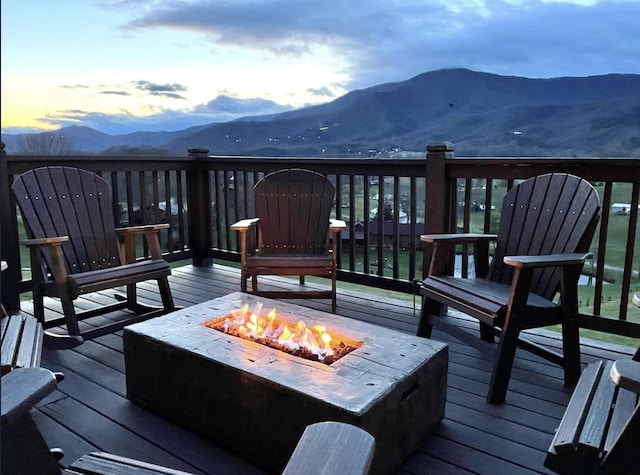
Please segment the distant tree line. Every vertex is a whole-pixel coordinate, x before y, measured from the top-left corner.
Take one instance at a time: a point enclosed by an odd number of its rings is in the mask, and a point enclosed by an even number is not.
[[[29,133],[18,135],[16,144],[18,149],[18,153],[22,155],[47,155],[54,156],[77,155],[82,153],[73,150],[73,142],[72,138],[58,131],[50,132],[45,132],[29,131]],[[138,147],[130,146],[116,146],[104,150],[96,155],[127,156],[166,156],[170,153],[165,149],[157,147],[145,146]]]
[[[17,146],[20,154],[27,155],[47,155],[60,156],[73,154],[73,143],[71,138],[59,132],[36,132],[32,131],[17,138]]]
[[[165,149],[156,147],[146,146],[139,147],[125,146],[118,146],[116,147],[111,147],[99,153],[99,155],[126,156],[167,156],[171,154]]]

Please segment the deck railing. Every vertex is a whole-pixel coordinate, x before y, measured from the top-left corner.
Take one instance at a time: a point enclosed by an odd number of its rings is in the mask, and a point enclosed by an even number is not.
[[[501,197],[518,180],[553,171],[569,172],[584,177],[597,185],[602,201],[602,220],[591,250],[597,257],[585,267],[590,291],[581,292],[581,311],[583,326],[640,338],[640,327],[630,321],[636,316],[629,303],[633,292],[640,290],[640,253],[638,225],[638,197],[640,190],[640,159],[614,158],[455,158],[452,144],[429,145],[426,157],[397,159],[369,158],[221,157],[196,149],[184,156],[163,157],[77,156],[27,156],[2,153],[2,258],[10,265],[2,274],[2,301],[8,309],[18,309],[19,293],[30,291],[29,275],[22,276],[21,268],[28,266],[21,254],[19,241],[23,235],[20,219],[10,194],[10,185],[14,176],[29,169],[47,165],[76,166],[99,173],[111,183],[117,225],[169,222],[172,229],[161,237],[167,260],[191,259],[195,265],[208,265],[217,259],[239,261],[239,239],[229,227],[237,220],[253,216],[253,184],[266,173],[287,167],[304,167],[327,175],[336,183],[335,217],[347,221],[348,227],[342,236],[338,259],[340,280],[413,294],[429,258],[427,251],[424,256],[418,235],[425,233],[466,231],[485,232],[495,231]],[[460,273],[467,273],[469,254],[461,248],[458,268]],[[617,202],[630,205],[625,211],[614,206]]]

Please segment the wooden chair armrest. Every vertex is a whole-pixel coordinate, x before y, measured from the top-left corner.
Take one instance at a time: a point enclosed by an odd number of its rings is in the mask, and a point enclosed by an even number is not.
[[[35,367],[29,367],[27,368],[17,368],[10,372],[2,378],[1,393],[2,404],[1,409],[2,414],[1,419],[3,425],[12,422],[20,417],[46,396],[55,390],[57,386],[57,380],[55,374],[45,368]]]
[[[115,229],[116,233],[122,234],[124,236],[131,234],[136,235],[150,233],[156,233],[163,229],[167,229],[170,227],[168,223],[159,223],[157,224],[153,224],[136,226],[132,226],[120,228]]]
[[[255,251],[255,242],[249,242],[251,239],[250,233],[246,232],[252,229],[259,229],[258,225],[261,218],[256,217],[254,218],[249,218],[241,220],[231,225],[230,228],[240,233],[241,247],[240,251],[241,253],[241,266],[244,267],[246,263],[246,260],[249,254],[253,254]]]
[[[257,218],[250,218],[241,220],[235,223],[230,226],[231,229],[237,231],[246,231],[252,227],[257,225],[259,222],[260,218],[255,217]]]
[[[330,219],[330,223],[329,227],[330,231],[334,232],[334,233],[346,230],[346,222],[342,220],[332,219]]]
[[[302,473],[333,474],[368,474],[375,451],[375,438],[363,429],[349,424],[333,421],[324,421],[307,426],[284,470],[281,475],[296,475]]]
[[[335,265],[337,262],[337,252],[339,244],[339,232],[346,230],[346,222],[342,220],[330,219],[329,230],[333,235],[332,248],[330,252],[332,256]]]
[[[52,237],[33,239],[29,239],[21,241],[22,244],[30,248],[37,247],[48,247],[59,246],[64,242],[69,241],[69,236],[58,236],[56,237]]]
[[[144,235],[149,249],[149,253],[153,259],[158,259],[162,258],[162,253],[159,240],[159,232],[164,229],[169,229],[169,223],[154,224],[116,228],[115,232],[123,237],[125,252],[120,257],[122,261],[128,264],[135,262],[136,256],[135,236],[140,235]]]
[[[493,241],[497,239],[497,235],[493,234],[471,233],[454,233],[450,234],[433,234],[421,235],[420,238],[421,242],[430,243],[437,243],[466,244],[470,244],[485,240],[486,241]]]
[[[497,235],[493,234],[472,233],[439,234],[421,235],[420,239],[422,243],[433,245],[433,252],[431,262],[429,266],[428,275],[445,275],[453,273],[453,262],[456,245],[473,245],[476,256],[474,263],[477,276],[484,276],[488,270],[489,262],[489,243],[497,239]]]
[[[55,281],[59,283],[63,283],[67,281],[68,274],[62,250],[62,243],[69,241],[69,236],[52,237],[22,240],[21,243],[28,247],[30,254],[32,278],[34,279],[34,284],[36,279],[42,280],[42,276],[40,271],[42,263],[41,248],[47,248],[51,255],[51,273]]]
[[[623,388],[631,391],[640,394],[640,362],[631,360],[618,360],[613,363],[610,373],[612,379],[616,385]]]
[[[511,283],[510,305],[520,304],[526,304],[533,274],[535,268],[556,267],[562,268],[563,292],[562,305],[564,314],[568,315],[573,307],[572,301],[577,304],[577,284],[581,267],[585,260],[590,257],[591,253],[569,253],[565,254],[556,254],[532,256],[505,256],[503,260],[508,265],[513,266],[515,270]]]
[[[505,256],[503,260],[507,265],[519,268],[546,267],[568,266],[577,265],[582,265],[585,260],[593,257],[592,253],[569,253],[565,254],[557,254],[530,256]]]

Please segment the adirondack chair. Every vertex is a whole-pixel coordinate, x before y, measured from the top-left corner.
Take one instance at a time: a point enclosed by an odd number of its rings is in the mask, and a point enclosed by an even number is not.
[[[60,348],[77,346],[85,340],[118,330],[131,323],[163,314],[175,309],[167,277],[171,272],[169,265],[162,257],[158,234],[161,229],[167,228],[168,224],[147,225],[115,229],[109,184],[96,174],[76,168],[59,166],[33,169],[17,177],[11,188],[21,212],[28,238],[24,243],[30,251],[34,314],[45,328],[45,344]],[[81,295],[126,285],[126,295],[116,293],[114,303],[77,313],[73,302]],[[145,306],[137,300],[136,283],[155,279],[159,286],[163,307]],[[80,331],[79,321],[123,309],[131,310],[134,314],[131,318]],[[57,297],[61,301],[64,317],[45,318],[44,296]],[[151,259],[135,261],[135,238],[138,234],[145,236]],[[66,324],[67,334],[52,333],[50,328]],[[119,243],[118,236],[124,240],[124,254]]]
[[[230,227],[240,233],[241,253],[241,291],[247,292],[247,279],[252,278],[252,292],[266,297],[281,298],[332,298],[332,312],[336,312],[336,257],[340,231],[346,229],[345,221],[329,219],[335,194],[335,187],[324,175],[312,171],[300,169],[285,169],[264,176],[254,185],[255,212],[257,217],[241,220]],[[299,275],[300,286],[304,284],[304,277],[309,275],[331,278],[331,290],[262,291],[258,289],[258,275]],[[332,248],[330,248],[330,235],[332,239]]]
[[[637,474],[640,457],[636,451],[640,434],[640,408],[638,404],[640,391],[640,366],[638,350],[633,360],[597,361],[589,364],[582,374],[578,382],[548,450],[544,465],[548,468],[560,474]]]
[[[482,340],[491,341],[498,334],[500,340],[487,395],[488,403],[504,402],[517,345],[563,367],[565,384],[574,385],[580,376],[577,284],[584,261],[591,256],[588,250],[599,219],[600,202],[597,192],[588,182],[572,175],[556,173],[531,178],[512,188],[504,197],[498,235],[469,234],[423,235],[420,241],[434,247],[428,275],[419,286],[423,302],[417,334],[429,338],[435,325],[456,334],[466,343],[475,344],[479,341],[465,332],[444,324],[446,305],[478,319]],[[563,354],[550,351],[521,337],[521,330],[561,323],[563,335]],[[451,276],[453,256],[456,244],[472,244],[474,251],[475,277],[464,279]],[[489,266],[489,244],[496,240],[494,256]]]
[[[582,373],[551,443],[544,463],[546,467],[560,474],[590,473],[607,474],[636,474],[639,457],[635,451],[640,434],[640,346],[634,354],[631,360],[599,361],[590,364]],[[640,308],[640,291],[631,296],[633,304]]]

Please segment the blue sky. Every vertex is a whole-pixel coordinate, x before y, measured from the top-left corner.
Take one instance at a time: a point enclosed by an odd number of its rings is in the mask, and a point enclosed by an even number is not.
[[[145,131],[173,130],[246,116],[267,114],[331,100],[353,90],[388,82],[402,81],[431,70],[462,67],[478,71],[535,78],[600,75],[610,73],[640,73],[640,0],[185,0],[179,1],[109,0],[3,0],[1,6],[2,131],[12,133],[81,125],[111,134]]]

